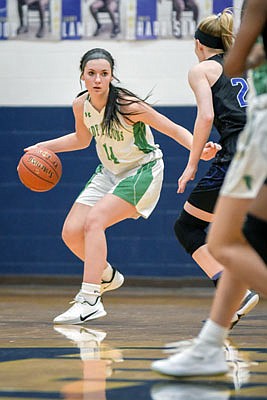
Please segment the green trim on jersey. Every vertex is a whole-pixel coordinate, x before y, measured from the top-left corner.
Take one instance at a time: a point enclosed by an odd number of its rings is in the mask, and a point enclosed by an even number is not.
[[[87,182],[84,187],[81,191],[79,195],[88,187],[94,178],[97,174],[102,173],[103,167],[102,163],[101,165],[100,163],[96,168],[94,173]]]
[[[257,67],[252,70],[252,75],[254,87],[257,95],[259,95],[267,93],[267,61],[264,61],[261,65]],[[263,47],[263,37],[259,36],[256,41],[256,43],[261,44]]]
[[[266,60],[263,64],[253,70],[252,75],[253,73],[253,81],[254,85],[257,95],[259,95],[267,93],[267,63]]]
[[[121,181],[116,188],[113,193],[119,197],[136,206],[140,200],[148,189],[148,188],[153,180],[153,176],[152,169],[157,162],[157,159],[144,165],[138,169],[135,175],[126,178]]]
[[[146,126],[143,122],[139,121],[133,125],[134,143],[139,149],[145,153],[150,153],[150,152],[155,150],[155,146],[149,145],[146,139]]]

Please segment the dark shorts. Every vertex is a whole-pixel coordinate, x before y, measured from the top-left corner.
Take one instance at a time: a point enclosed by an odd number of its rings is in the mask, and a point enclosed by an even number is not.
[[[231,162],[226,163],[212,163],[209,169],[206,173],[204,177],[200,179],[200,180],[194,188],[189,197],[187,201],[195,207],[207,212],[213,213],[216,202],[227,171]]]

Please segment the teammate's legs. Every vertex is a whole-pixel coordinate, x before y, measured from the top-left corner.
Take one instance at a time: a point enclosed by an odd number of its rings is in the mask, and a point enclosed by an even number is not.
[[[252,199],[240,199],[223,196],[221,196],[216,207],[216,218],[210,230],[208,237],[208,247],[211,252],[222,264],[227,266],[227,268],[235,278],[239,279],[245,283],[248,287],[251,287],[267,296],[267,271],[266,266],[261,258],[246,240],[242,233],[242,229],[245,217],[252,203]]]
[[[267,206],[266,208],[267,200],[267,182],[266,182],[258,196],[252,204],[251,206],[243,227],[243,233],[246,238],[250,244],[258,253],[262,258],[267,265],[267,241],[263,238],[267,238]]]
[[[220,196],[216,205],[215,218],[208,235],[208,246],[213,255],[226,267],[223,272],[216,291],[211,310],[210,317],[206,322],[199,334],[190,347],[164,360],[160,360],[152,363],[152,369],[165,374],[177,376],[204,375],[226,373],[228,369],[224,353],[223,346],[231,324],[232,318],[242,299],[248,287],[253,287],[267,295],[267,269],[259,255],[251,248],[243,236],[242,231],[243,222],[252,200],[231,198],[230,197]]]

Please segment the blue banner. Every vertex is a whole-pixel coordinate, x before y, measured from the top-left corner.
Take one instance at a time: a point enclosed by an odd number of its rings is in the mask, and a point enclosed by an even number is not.
[[[157,37],[156,31],[157,21],[157,0],[137,0],[136,13],[136,39],[139,40],[156,39]]]
[[[80,0],[62,0],[62,10],[61,33],[61,38],[64,40],[74,40],[81,39],[82,35],[82,27],[81,8],[81,4]]]
[[[7,4],[6,0],[0,0],[0,40],[6,40],[8,37],[7,17]]]
[[[217,14],[218,13],[222,12],[225,8],[232,7],[233,7],[233,0],[213,0],[213,13]]]
[[[174,38],[179,39],[192,39],[197,25],[200,20],[213,13],[219,13],[225,8],[234,6],[234,12],[239,9],[241,0],[192,0],[188,1],[156,0],[113,0],[113,10],[108,10],[101,1],[93,0],[42,0],[45,9],[38,7],[39,0],[0,0],[0,40],[8,39],[23,40],[86,40],[90,39],[117,40],[157,40]]]

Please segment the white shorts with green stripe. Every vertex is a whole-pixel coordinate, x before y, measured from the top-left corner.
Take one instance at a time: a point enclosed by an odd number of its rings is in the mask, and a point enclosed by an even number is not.
[[[162,159],[158,159],[118,175],[115,175],[106,169],[100,164],[93,175],[87,183],[85,187],[76,200],[76,202],[87,205],[93,206],[102,198],[107,194],[112,194],[132,204],[136,207],[137,213],[136,218],[141,217],[148,218],[156,206],[159,199],[162,186],[163,178],[164,164]]]
[[[247,123],[244,130],[240,135],[237,144],[237,150],[235,155],[227,172],[220,194],[228,197],[252,199],[256,197],[267,178],[267,130],[266,126],[267,114],[267,93],[256,97],[251,101],[247,115]]]

